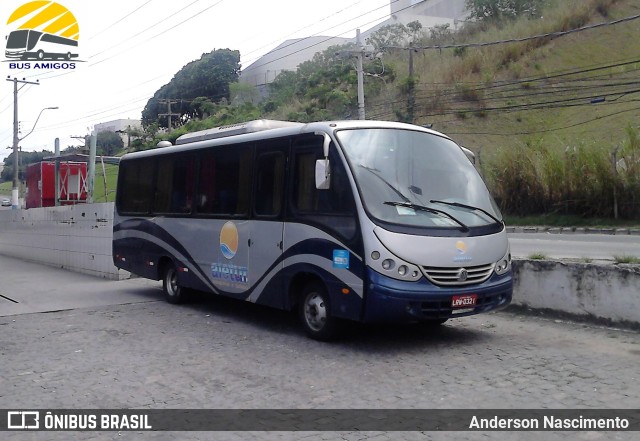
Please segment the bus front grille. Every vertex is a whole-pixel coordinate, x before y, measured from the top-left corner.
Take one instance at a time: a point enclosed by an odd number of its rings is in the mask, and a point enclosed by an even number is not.
[[[487,264],[485,265],[452,268],[444,267],[429,267],[423,266],[422,270],[425,276],[433,283],[437,285],[456,286],[468,285],[481,283],[488,279],[493,272],[495,264]]]

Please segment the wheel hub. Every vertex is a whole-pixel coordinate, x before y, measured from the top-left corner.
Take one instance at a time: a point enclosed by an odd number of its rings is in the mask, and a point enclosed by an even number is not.
[[[318,294],[313,294],[308,297],[305,307],[305,317],[310,327],[315,330],[319,330],[323,328],[326,322],[326,310],[324,302],[322,298]]]

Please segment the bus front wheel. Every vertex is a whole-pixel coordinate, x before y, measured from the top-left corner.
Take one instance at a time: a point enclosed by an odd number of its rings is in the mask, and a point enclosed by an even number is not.
[[[313,282],[306,285],[301,294],[301,300],[299,304],[299,313],[302,324],[305,331],[308,336],[314,339],[324,341],[331,340],[338,336],[341,329],[339,320],[332,316],[329,304],[329,297],[324,286],[317,282]]]
[[[177,304],[184,302],[185,298],[185,289],[178,284],[178,274],[174,265],[168,262],[163,269],[163,293],[168,303]]]

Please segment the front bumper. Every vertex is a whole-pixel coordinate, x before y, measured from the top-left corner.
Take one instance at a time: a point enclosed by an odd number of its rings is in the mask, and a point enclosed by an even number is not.
[[[368,280],[363,321],[368,322],[411,322],[467,316],[504,308],[511,302],[513,290],[513,280],[511,271],[499,277],[494,273],[490,278],[481,284],[458,287],[443,287],[432,284],[424,277],[417,282],[405,282],[390,278],[368,268]],[[477,298],[476,306],[467,308],[452,308],[452,296],[474,294]]]

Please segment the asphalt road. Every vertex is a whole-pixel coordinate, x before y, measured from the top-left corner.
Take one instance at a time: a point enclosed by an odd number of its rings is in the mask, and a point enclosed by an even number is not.
[[[440,328],[431,329],[415,326],[352,326],[348,338],[329,344],[309,340],[300,329],[295,315],[226,299],[203,295],[187,305],[170,305],[161,300],[160,283],[143,280],[108,281],[0,256],[1,279],[0,296],[0,409],[31,408],[200,408],[221,409],[266,408],[393,409],[397,408],[484,409],[601,409],[640,408],[640,333],[503,312],[452,320]],[[612,432],[480,432],[326,432],[157,432],[73,432],[1,433],[2,440],[263,440],[409,440],[444,439],[559,440],[633,440],[636,433]]]
[[[541,253],[549,257],[577,259],[589,258],[595,260],[614,260],[614,256],[634,256],[640,258],[640,236],[636,235],[573,234],[531,233],[509,233],[509,239],[512,255],[516,257],[526,257],[536,253]]]

